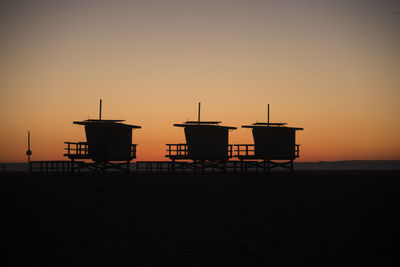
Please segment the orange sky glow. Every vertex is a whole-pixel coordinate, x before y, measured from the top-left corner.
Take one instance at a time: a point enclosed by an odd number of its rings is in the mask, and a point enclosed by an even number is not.
[[[172,124],[197,119],[197,103],[202,102],[202,120],[219,120],[225,125],[239,127],[230,133],[230,144],[253,143],[251,131],[239,126],[266,120],[266,104],[271,104],[271,122],[287,122],[289,126],[303,127],[304,131],[297,132],[297,143],[301,144],[299,161],[358,160],[400,160],[400,16],[395,11],[400,9],[399,1],[305,1],[40,1],[23,4],[6,3],[0,14],[0,123],[0,162],[22,162],[26,160],[27,130],[31,131],[33,160],[63,160],[64,141],[85,141],[84,126],[72,125],[73,121],[98,118],[98,100],[103,98],[103,119],[124,119],[129,124],[141,125],[142,129],[134,130],[132,142],[138,144],[137,160],[165,160],[166,143],[184,142],[184,131]]]

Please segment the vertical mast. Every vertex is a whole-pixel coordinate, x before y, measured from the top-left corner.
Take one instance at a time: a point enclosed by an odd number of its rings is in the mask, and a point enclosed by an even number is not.
[[[270,118],[270,106],[268,103],[268,106],[267,111],[268,109],[267,114],[267,125],[269,128]]]
[[[28,148],[26,152],[26,154],[28,158],[28,165],[30,162],[30,157],[32,153],[30,149],[30,131],[28,131]]]
[[[100,99],[100,103],[99,114],[99,120],[101,120],[102,110],[102,99]]]
[[[201,104],[199,101],[198,108],[198,124],[200,124],[200,114]]]

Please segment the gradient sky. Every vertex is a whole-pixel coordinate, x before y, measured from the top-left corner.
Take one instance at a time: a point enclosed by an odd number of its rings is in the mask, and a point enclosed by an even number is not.
[[[27,130],[31,131],[33,160],[61,160],[65,141],[84,141],[84,127],[73,125],[72,121],[98,117],[98,99],[103,98],[103,119],[125,119],[127,123],[142,125],[142,129],[134,131],[133,142],[138,144],[138,160],[164,160],[165,143],[184,142],[183,129],[171,126],[197,117],[197,102],[202,102],[202,120],[221,120],[225,125],[237,126],[266,120],[266,105],[271,103],[271,122],[288,122],[290,126],[304,127],[304,131],[298,132],[297,143],[301,144],[300,161],[367,159],[400,159],[400,1],[318,1],[314,0],[278,1],[203,1],[20,1],[0,2],[0,162],[25,161]],[[252,143],[251,130],[239,128],[230,134],[230,143]]]

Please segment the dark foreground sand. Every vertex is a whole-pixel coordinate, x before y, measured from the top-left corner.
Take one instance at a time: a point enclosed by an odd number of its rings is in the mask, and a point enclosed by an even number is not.
[[[244,266],[288,265],[311,266],[362,266],[366,264],[377,266],[389,265],[396,262],[397,252],[393,243],[398,241],[396,219],[398,210],[400,171],[332,171],[326,172],[304,172],[293,174],[255,175],[139,176],[114,176],[36,177],[15,174],[0,176],[2,193],[9,210],[2,219],[11,223],[4,227],[9,266],[152,266],[156,265],[219,266],[239,265]]]

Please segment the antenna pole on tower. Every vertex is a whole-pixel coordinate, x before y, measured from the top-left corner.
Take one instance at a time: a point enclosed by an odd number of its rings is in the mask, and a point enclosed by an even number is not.
[[[267,125],[269,128],[270,118],[270,106],[268,103],[268,106],[267,111],[268,109],[267,114]]]

